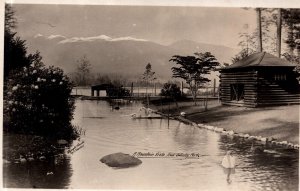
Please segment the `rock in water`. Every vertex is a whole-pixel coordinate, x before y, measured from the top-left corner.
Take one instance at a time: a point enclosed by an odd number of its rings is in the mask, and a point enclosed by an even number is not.
[[[120,168],[135,166],[141,164],[142,162],[141,160],[132,156],[128,154],[126,154],[119,152],[120,153],[116,153],[108,155],[107,155],[100,159],[101,162],[106,164],[107,165],[111,167],[122,167]]]

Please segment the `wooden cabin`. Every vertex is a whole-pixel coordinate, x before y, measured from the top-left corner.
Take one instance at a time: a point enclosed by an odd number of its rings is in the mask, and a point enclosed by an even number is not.
[[[220,69],[220,97],[222,105],[232,105],[253,107],[277,105],[292,104],[300,104],[300,92],[299,83],[297,79],[297,73],[293,70],[297,66],[285,60],[264,52],[259,53],[255,53],[227,67]]]

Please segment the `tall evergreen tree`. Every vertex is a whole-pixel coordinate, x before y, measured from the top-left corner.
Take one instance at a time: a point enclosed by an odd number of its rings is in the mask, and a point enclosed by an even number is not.
[[[297,55],[299,58],[300,56],[300,9],[283,9],[282,11],[282,15],[283,25],[287,31],[287,38],[285,41],[285,42],[288,46],[290,55],[292,56],[296,53],[294,52],[296,49]]]
[[[14,70],[19,69],[25,66],[29,66],[31,61],[30,58],[32,58],[27,56],[27,48],[25,43],[26,41],[25,40],[21,40],[20,37],[16,36],[17,33],[13,30],[17,27],[16,26],[17,21],[14,15],[15,13],[13,9],[10,5],[6,4],[5,7],[5,26],[4,47],[4,78],[6,82],[10,72]]]
[[[148,89],[149,82],[150,82],[156,79],[155,74],[156,73],[152,71],[152,67],[150,63],[148,63],[145,68],[145,71],[142,76],[143,81],[147,82],[146,83],[146,90],[147,102],[148,107],[149,105]]]

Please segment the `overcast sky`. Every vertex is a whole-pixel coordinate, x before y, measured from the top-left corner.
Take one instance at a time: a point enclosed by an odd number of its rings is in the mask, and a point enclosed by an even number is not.
[[[113,38],[125,37],[129,36],[134,38],[143,39],[156,42],[162,44],[169,44],[184,39],[213,44],[224,45],[229,47],[236,48],[239,41],[239,33],[247,30],[252,31],[256,26],[256,17],[255,12],[252,8],[247,10],[239,8],[214,8],[192,7],[169,7],[131,6],[77,5],[18,5],[14,4],[14,7],[18,21],[17,33],[24,39],[40,34],[47,36],[54,35],[62,35],[68,38],[75,37],[90,37],[102,35],[106,35]],[[249,28],[245,29],[245,24],[248,24]]]

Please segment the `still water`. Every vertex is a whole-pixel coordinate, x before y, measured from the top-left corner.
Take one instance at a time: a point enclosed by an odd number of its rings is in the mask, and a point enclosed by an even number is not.
[[[26,187],[53,188],[96,189],[141,189],[188,190],[298,190],[298,173],[299,153],[291,150],[255,144],[264,148],[266,152],[260,153],[250,153],[251,142],[235,137],[230,137],[187,125],[174,120],[168,121],[164,119],[145,119],[133,120],[127,115],[137,112],[142,105],[138,103],[119,104],[120,110],[111,110],[111,104],[105,101],[85,101],[77,100],[73,123],[83,128],[85,133],[80,140],[74,142],[72,148],[79,148],[70,153],[58,164],[52,164],[37,162],[30,165],[24,164],[4,164],[4,181],[7,187]],[[143,163],[137,167],[118,169],[109,167],[99,161],[101,157],[116,152],[131,154],[137,152],[148,153],[197,153],[201,157],[195,158],[174,157],[170,158],[141,158]],[[230,182],[226,181],[227,175],[220,164],[227,150],[231,150],[237,159],[237,166],[234,173],[230,175]]]

